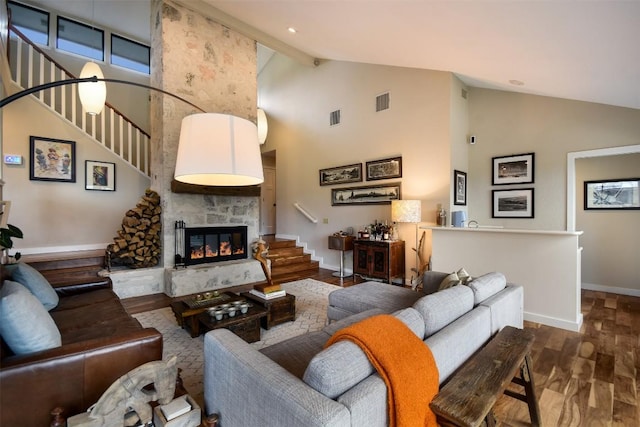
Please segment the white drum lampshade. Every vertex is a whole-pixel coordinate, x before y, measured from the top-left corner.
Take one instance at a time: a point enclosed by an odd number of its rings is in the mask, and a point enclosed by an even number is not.
[[[97,82],[91,82],[79,83],[78,86],[79,95],[81,103],[86,112],[91,115],[97,115],[103,110],[106,100],[106,84],[102,81]],[[105,78],[99,66],[94,62],[90,61],[85,64],[80,74],[80,78],[96,77],[100,79]]]
[[[421,222],[421,200],[392,200],[392,221],[400,223],[417,223]]]
[[[209,186],[239,186],[256,185],[264,182],[261,156],[256,125],[248,120],[226,114],[208,113],[189,115],[183,119],[181,130],[174,177],[178,181],[190,184]]]

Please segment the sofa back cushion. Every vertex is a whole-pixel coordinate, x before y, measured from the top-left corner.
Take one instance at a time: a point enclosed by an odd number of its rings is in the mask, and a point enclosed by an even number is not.
[[[492,272],[476,278],[469,282],[468,286],[470,287],[474,294],[474,306],[479,304],[486,299],[492,296],[506,287],[506,279],[503,273],[497,272]]]
[[[359,346],[351,341],[340,340],[317,354],[311,360],[303,376],[303,381],[317,391],[332,399],[336,398],[372,374],[375,369]],[[411,308],[406,308],[393,314],[397,317],[422,339],[423,321],[418,312]]]
[[[5,280],[0,291],[0,334],[13,353],[17,355],[27,354],[61,346],[61,336],[53,320],[45,308],[31,292],[19,283]]]
[[[13,265],[9,268],[12,280],[21,284],[27,288],[42,304],[47,310],[51,310],[57,306],[59,301],[59,297],[47,279],[37,270],[28,264],[22,263],[18,263]]]
[[[455,286],[423,297],[416,301],[413,306],[420,314],[424,320],[425,330],[425,337],[429,337],[435,333],[472,309],[474,305],[474,294],[472,290],[465,286]]]

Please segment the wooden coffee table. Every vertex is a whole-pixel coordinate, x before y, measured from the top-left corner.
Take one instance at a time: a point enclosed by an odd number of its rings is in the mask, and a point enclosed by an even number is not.
[[[243,314],[237,311],[234,317],[230,317],[226,313],[222,320],[217,320],[206,311],[199,314],[195,317],[200,324],[200,328],[207,331],[222,328],[228,329],[249,343],[255,342],[260,340],[260,319],[267,317],[267,309],[253,303],[248,309],[247,313]]]
[[[191,296],[173,301],[170,305],[179,325],[190,332],[191,337],[196,337],[200,334],[199,325],[196,316],[204,312],[209,308],[220,304],[229,303],[238,300],[244,300],[244,298],[231,292],[222,292],[219,296],[207,299],[197,300],[195,296]]]

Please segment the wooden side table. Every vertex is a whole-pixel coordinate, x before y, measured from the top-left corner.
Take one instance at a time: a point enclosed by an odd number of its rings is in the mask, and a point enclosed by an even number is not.
[[[261,324],[263,328],[267,330],[276,325],[289,321],[295,321],[295,295],[287,293],[285,296],[268,300],[263,299],[248,292],[246,292],[241,294],[241,296],[259,305],[267,310],[267,315],[261,319]]]
[[[333,276],[342,278],[351,276],[352,274],[347,275],[344,270],[344,261],[345,251],[353,250],[354,237],[349,235],[332,235],[328,237],[328,248],[341,251],[340,264],[340,268],[339,272],[334,272]]]
[[[404,241],[399,240],[391,241],[368,240],[358,239],[354,241],[353,251],[354,264],[353,268],[354,274],[358,274],[364,278],[373,278],[382,279],[388,283],[392,283],[393,279],[402,278],[404,283],[405,271],[405,248]]]
[[[470,358],[439,392],[430,404],[441,426],[477,427],[484,423],[488,426],[495,426],[495,421],[492,409],[496,401],[503,393],[527,403],[532,425],[540,426],[540,409],[536,398],[530,354],[534,339],[533,332],[508,326],[500,331],[482,350]],[[524,387],[524,395],[506,389],[511,381]]]

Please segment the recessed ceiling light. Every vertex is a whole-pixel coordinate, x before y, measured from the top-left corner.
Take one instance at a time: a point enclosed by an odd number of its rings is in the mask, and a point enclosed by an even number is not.
[[[524,84],[524,82],[519,80],[513,79],[512,79],[508,81],[510,82],[509,83],[516,86],[523,86]]]
[[[288,30],[289,32],[294,34],[298,32],[297,31],[295,28],[291,27],[289,27]]]

